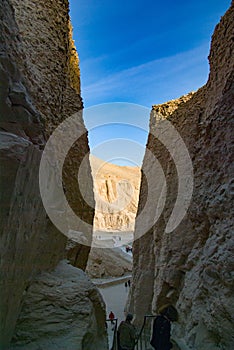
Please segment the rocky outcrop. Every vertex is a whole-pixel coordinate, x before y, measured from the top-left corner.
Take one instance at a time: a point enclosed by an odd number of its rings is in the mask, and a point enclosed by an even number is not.
[[[123,275],[132,271],[132,257],[126,253],[125,253],[119,248],[111,248],[107,249],[103,248],[97,249],[99,248],[92,248],[90,252],[87,266],[86,271],[91,278],[115,277],[123,276]]]
[[[58,124],[73,113],[80,111],[79,125],[82,129],[83,135],[68,154],[63,169],[63,177],[66,196],[75,213],[79,215],[92,226],[94,211],[84,202],[80,193],[77,189],[77,169],[85,155],[89,152],[87,137],[82,118],[82,103],[79,93],[79,81],[76,55],[71,37],[71,30],[68,12],[68,4],[66,0],[58,1],[54,0],[50,1],[40,0],[36,2],[31,0],[21,1],[11,0],[3,0],[0,4],[1,25],[0,58],[1,91],[0,95],[1,117],[0,123],[1,139],[1,146],[0,151],[1,163],[0,188],[2,221],[0,226],[1,268],[0,343],[2,349],[7,348],[15,327],[16,321],[20,313],[22,296],[26,292],[31,280],[40,272],[54,268],[64,256],[67,238],[54,227],[46,214],[40,196],[38,174],[41,154],[48,137]],[[77,256],[77,266],[85,269],[90,247],[79,246],[80,256]],[[86,180],[88,185],[90,201],[93,201],[91,172],[88,159],[86,163],[87,173]]]
[[[68,11],[68,0],[62,0],[58,2],[54,0],[49,1],[39,0],[36,3],[30,0],[22,2],[15,0],[10,0],[14,13],[14,17],[17,27],[17,33],[15,33],[14,38],[18,37],[20,49],[23,53],[22,57],[17,57],[18,53],[18,47],[13,53],[21,70],[29,88],[32,101],[39,110],[46,125],[45,132],[48,136],[61,121],[81,108],[82,104],[80,96],[80,83],[78,63],[78,59],[71,33],[72,31]]]
[[[135,219],[138,203],[140,180],[140,168],[136,167],[120,166],[105,162],[93,156],[90,156],[90,160],[94,182],[94,192],[96,205],[95,207],[94,230],[97,231],[134,231]]]
[[[138,167],[119,166],[109,163],[90,155],[90,161],[94,182],[95,206],[94,229],[96,233],[121,231],[130,234],[134,229],[135,219],[138,203],[140,180],[141,173]],[[90,277],[94,278],[109,277],[109,276],[116,277],[121,276],[132,270],[132,259],[119,248],[100,248],[92,247],[89,256],[87,268],[86,270]],[[70,247],[69,251],[70,261],[75,261],[76,246],[70,242]],[[104,245],[103,240],[97,240],[96,245]],[[113,247],[114,243],[111,240],[110,246]],[[113,239],[111,235],[109,239]]]
[[[234,342],[232,337],[233,317],[233,280],[232,275],[233,265],[233,239],[232,235],[233,211],[231,200],[233,193],[233,168],[232,164],[233,140],[233,109],[234,87],[233,79],[234,65],[233,38],[234,8],[233,3],[214,31],[209,58],[210,64],[210,74],[207,84],[195,93],[165,104],[153,106],[150,121],[150,132],[147,147],[159,161],[166,177],[167,188],[164,209],[159,219],[144,236],[135,241],[133,248],[133,285],[128,308],[136,314],[136,323],[141,323],[144,314],[157,312],[158,308],[168,303],[176,304],[179,314],[179,322],[173,326],[173,336],[183,349],[204,350],[232,349]],[[194,190],[189,209],[182,222],[170,234],[165,230],[174,206],[178,192],[178,179],[175,165],[172,158],[165,146],[154,137],[154,132],[165,117],[172,123],[185,142],[192,160],[194,175]],[[156,213],[158,198],[165,193],[157,187],[157,179],[153,180],[156,188],[147,189],[147,177],[143,176],[141,186],[138,213],[139,218],[144,207],[148,191],[156,191],[155,204],[151,211]],[[135,237],[138,238],[147,221],[151,219],[148,212],[140,220],[136,219]],[[142,172],[152,168],[151,159],[146,152],[143,164]]]
[[[52,349],[70,350],[74,349],[86,350],[107,349],[107,338],[103,326],[106,318],[105,309],[105,305],[97,288],[91,282],[83,271],[68,265],[66,261],[62,261],[52,272],[44,272],[32,280],[23,299],[23,305],[12,342],[11,349],[17,349],[32,350],[40,348],[54,350]]]
[[[122,231],[120,232],[133,231],[135,223],[135,217],[137,209],[139,192],[140,178],[140,169],[137,167],[118,166],[104,161],[90,154],[90,160],[93,178],[94,179],[95,207],[94,230],[96,233]],[[111,277],[119,277],[132,270],[132,258],[126,254],[119,248],[101,248],[92,247],[90,252],[86,271],[91,278]],[[76,265],[77,248],[76,243],[71,237],[67,246],[68,253],[68,257],[72,264]],[[103,241],[97,240],[96,244],[102,245]],[[109,244],[112,247],[114,242]],[[110,239],[114,238],[110,236]]]

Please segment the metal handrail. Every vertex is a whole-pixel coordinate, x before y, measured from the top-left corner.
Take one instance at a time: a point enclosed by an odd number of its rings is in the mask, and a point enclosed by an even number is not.
[[[146,322],[148,318],[154,318],[158,316],[156,315],[145,315],[144,318],[144,320],[139,333],[135,342],[134,348],[135,347],[137,347],[137,350],[139,349],[140,350],[146,349],[146,345],[147,347],[149,345],[146,338],[146,332],[145,334],[146,328]],[[117,350],[118,348],[117,335],[117,331],[118,319],[116,318],[112,319],[114,320],[108,319],[106,319],[106,322],[116,323],[114,325],[114,330],[113,339],[110,350]]]
[[[144,321],[141,328],[135,343],[134,350],[136,346],[136,350],[145,350],[149,349],[150,344],[149,339],[147,341],[147,334],[145,333],[146,329],[146,322],[147,318],[155,318],[158,316],[156,315],[145,315],[144,317]],[[180,339],[171,338],[170,341],[171,339],[172,344],[176,345],[176,349],[187,350],[189,350],[188,349],[185,343]]]
[[[146,322],[147,318],[154,318],[158,316],[154,315],[145,315],[144,318],[144,320],[141,328],[137,338],[135,342],[135,346],[137,346],[137,350],[138,349],[140,345],[140,350],[143,350],[143,345],[146,350],[147,343],[145,330]],[[142,338],[143,332],[144,334],[143,340]]]
[[[113,318],[115,319],[110,320],[112,319],[107,319],[106,322],[109,322],[113,323],[113,322],[115,323],[114,327],[113,342],[112,340],[111,350],[117,350],[117,328],[118,318]]]

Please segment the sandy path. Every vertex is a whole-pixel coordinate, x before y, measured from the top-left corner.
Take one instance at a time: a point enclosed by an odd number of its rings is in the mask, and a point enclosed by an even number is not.
[[[101,293],[106,304],[107,318],[111,310],[114,313],[116,318],[118,318],[118,325],[125,317],[124,313],[124,309],[127,299],[129,290],[130,289],[125,287],[124,282],[119,283],[121,284],[112,285],[104,287],[99,287],[99,289]],[[109,322],[108,323],[108,332],[109,344],[112,344],[113,335],[113,331],[111,326]],[[109,348],[111,347],[110,345]]]

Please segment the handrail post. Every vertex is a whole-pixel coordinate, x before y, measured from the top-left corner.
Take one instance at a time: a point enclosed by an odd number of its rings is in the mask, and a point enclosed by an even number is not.
[[[114,321],[114,323],[115,323],[113,331],[114,332],[113,335],[112,343],[110,349],[111,350],[116,350],[118,349],[117,344],[117,327],[118,319],[116,318],[112,319],[113,320],[109,319],[106,319],[106,322],[111,322],[112,325]]]
[[[156,315],[145,315],[144,317],[144,321],[139,333],[139,334],[136,340],[135,345],[137,348],[136,350],[143,350],[147,349],[147,348],[149,341],[148,336],[149,335],[150,338],[150,331],[147,335],[146,332],[146,322],[147,318],[151,319],[156,317]],[[144,349],[143,347],[144,344]],[[140,345],[140,349],[139,348]]]
[[[113,341],[111,350],[117,350],[117,323],[118,319],[116,318],[114,319],[115,323],[114,330]]]

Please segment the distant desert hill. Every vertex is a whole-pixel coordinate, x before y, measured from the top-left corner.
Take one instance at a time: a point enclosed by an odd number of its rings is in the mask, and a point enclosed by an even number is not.
[[[139,192],[141,176],[141,172],[139,167],[121,166],[115,165],[104,161],[91,155],[90,156],[90,160],[94,183],[94,193],[96,202],[94,224],[94,231],[133,231],[138,203]]]

